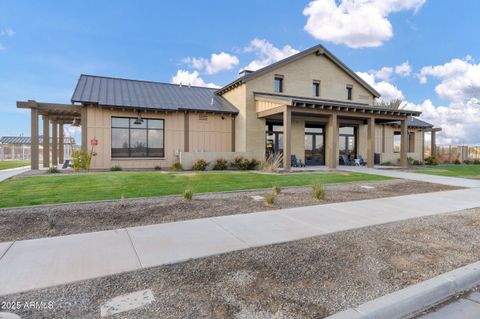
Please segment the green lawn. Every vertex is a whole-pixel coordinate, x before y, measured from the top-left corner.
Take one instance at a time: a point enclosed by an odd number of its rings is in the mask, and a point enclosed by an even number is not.
[[[141,197],[181,194],[187,186],[197,193],[269,188],[274,184],[280,186],[296,186],[311,185],[317,181],[326,184],[359,181],[367,181],[384,180],[389,178],[380,176],[355,173],[341,173],[337,172],[282,174],[278,175],[264,174],[252,172],[211,172],[189,173],[141,172],[111,172],[90,174],[22,177],[6,180],[0,184],[0,207],[8,207],[43,204],[84,201]]]
[[[26,166],[30,165],[30,161],[14,160],[7,160],[5,161],[0,161],[0,170],[9,169],[19,167]]]
[[[428,166],[424,168],[418,168],[416,172],[419,173],[437,175],[445,176],[462,177],[480,177],[480,165],[467,165],[463,164],[459,165],[451,164],[447,164],[449,165]]]

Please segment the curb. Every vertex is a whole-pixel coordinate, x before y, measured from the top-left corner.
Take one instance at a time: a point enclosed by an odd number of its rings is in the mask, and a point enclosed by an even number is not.
[[[480,262],[476,262],[443,274],[433,278],[408,287],[365,303],[357,307],[348,309],[328,317],[325,319],[402,319],[409,318],[420,313],[425,310],[443,302],[456,294],[472,289],[480,284]]]

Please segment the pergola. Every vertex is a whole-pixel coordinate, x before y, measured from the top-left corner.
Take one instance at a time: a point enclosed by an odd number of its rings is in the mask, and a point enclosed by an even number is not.
[[[39,125],[38,120],[41,115],[43,122],[43,167],[50,167],[50,123],[52,128],[52,152],[51,165],[57,165],[64,162],[64,143],[59,143],[59,141],[64,141],[64,135],[63,124],[71,124],[75,121],[77,124],[86,123],[86,110],[79,105],[50,103],[43,103],[32,100],[26,101],[17,101],[17,108],[30,109],[31,115],[31,169],[39,169]],[[82,141],[87,130],[82,129]]]

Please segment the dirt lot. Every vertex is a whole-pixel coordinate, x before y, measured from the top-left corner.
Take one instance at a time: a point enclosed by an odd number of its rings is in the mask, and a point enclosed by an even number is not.
[[[54,301],[53,310],[24,310],[18,314],[23,318],[98,318],[100,304],[118,295],[151,288],[156,300],[145,307],[110,317],[112,318],[322,318],[333,313],[365,302],[383,295],[470,263],[480,260],[480,208],[452,214],[434,216],[331,234],[294,242],[251,249],[165,266],[158,267],[4,297],[0,297],[0,301]]]
[[[125,227],[170,222],[197,218],[246,213],[274,209],[367,199],[457,189],[453,187],[413,181],[401,180],[391,180],[378,182],[366,182],[325,185],[326,197],[324,201],[319,201],[313,198],[312,189],[304,187],[283,189],[273,206],[266,206],[263,199],[255,200],[251,196],[264,196],[269,191],[256,191],[201,195],[197,196],[190,202],[182,202],[178,196],[173,196],[143,199],[89,203],[79,203],[27,208],[0,209],[0,242],[70,234],[121,228]]]

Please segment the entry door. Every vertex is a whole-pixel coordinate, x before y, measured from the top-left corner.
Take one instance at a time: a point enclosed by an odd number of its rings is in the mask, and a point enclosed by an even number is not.
[[[316,133],[305,133],[305,165],[325,165],[324,150],[324,135]]]

